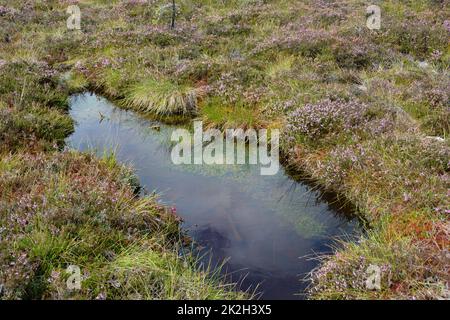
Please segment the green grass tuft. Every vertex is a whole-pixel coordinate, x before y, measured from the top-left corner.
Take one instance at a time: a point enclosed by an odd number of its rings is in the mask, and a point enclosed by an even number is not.
[[[198,90],[185,85],[179,85],[167,80],[148,79],[132,86],[128,89],[123,103],[129,107],[143,112],[154,113],[160,115],[179,114],[186,115],[191,114],[195,114],[197,109]]]

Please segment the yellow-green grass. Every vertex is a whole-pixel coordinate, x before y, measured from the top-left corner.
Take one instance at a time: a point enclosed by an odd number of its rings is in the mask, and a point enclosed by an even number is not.
[[[142,112],[154,113],[159,115],[178,114],[184,115],[195,114],[196,112],[198,95],[199,91],[194,88],[184,85],[179,85],[164,79],[154,79],[150,78],[132,86],[128,89],[124,101],[125,105]]]

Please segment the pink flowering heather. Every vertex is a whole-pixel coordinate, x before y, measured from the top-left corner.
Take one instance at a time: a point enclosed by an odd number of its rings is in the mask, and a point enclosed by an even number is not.
[[[4,6],[1,6],[0,4],[0,16],[3,16],[9,14],[9,15],[13,15],[17,13],[17,12],[18,11],[13,8],[8,7]]]
[[[289,116],[290,121],[287,127],[287,131],[296,134],[300,134],[308,137],[312,139],[320,137],[333,131],[340,132],[344,131],[349,132],[359,128],[363,125],[367,123],[367,119],[366,114],[368,110],[368,106],[355,101],[346,102],[338,100],[334,101],[328,99],[316,104],[308,104],[293,111]]]
[[[443,24],[444,28],[449,32],[450,32],[450,20],[445,20]]]
[[[285,50],[298,51],[308,53],[313,53],[320,50],[323,47],[330,44],[333,40],[334,36],[331,32],[321,29],[314,29],[295,24],[288,24],[270,38],[259,44],[255,48],[252,53],[256,54],[269,49],[277,48]]]

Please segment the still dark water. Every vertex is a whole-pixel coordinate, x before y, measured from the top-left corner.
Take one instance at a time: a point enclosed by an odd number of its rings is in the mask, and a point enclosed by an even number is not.
[[[76,122],[75,132],[67,139],[68,145],[79,150],[93,149],[100,154],[114,149],[117,159],[134,167],[142,185],[150,192],[154,191],[160,194],[162,203],[177,207],[177,212],[184,220],[183,226],[198,245],[206,253],[204,258],[206,263],[210,261],[213,266],[227,259],[224,269],[234,282],[239,282],[242,290],[257,288],[261,299],[301,299],[307,283],[301,279],[316,266],[316,262],[309,259],[313,254],[329,252],[334,238],[357,233],[358,225],[356,219],[350,220],[347,215],[334,209],[321,198],[319,193],[302,183],[295,181],[285,173],[282,167],[275,176],[261,176],[259,165],[228,165],[224,166],[194,165],[173,165],[170,155],[170,136],[175,127],[161,124],[144,118],[135,113],[117,108],[105,99],[90,93],[71,96],[71,114]],[[154,129],[155,124],[159,126],[159,131]]]

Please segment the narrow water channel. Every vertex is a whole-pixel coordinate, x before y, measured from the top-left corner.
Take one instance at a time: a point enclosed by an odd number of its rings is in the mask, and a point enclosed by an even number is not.
[[[320,194],[305,184],[295,181],[281,168],[275,176],[261,176],[259,165],[229,165],[225,166],[193,165],[173,165],[170,155],[170,136],[175,127],[148,120],[135,113],[118,108],[103,98],[90,93],[71,96],[71,114],[76,123],[75,131],[67,140],[68,145],[79,150],[92,149],[101,154],[107,150],[114,150],[119,161],[132,165],[135,169],[142,185],[148,190],[158,192],[163,203],[175,207],[184,221],[183,226],[205,254],[203,259],[213,265],[227,260],[223,269],[233,281],[239,282],[241,290],[252,289],[259,285],[257,290],[263,299],[301,299],[308,283],[302,280],[317,264],[308,257],[315,254],[329,252],[334,238],[357,233],[358,222],[321,199]]]

